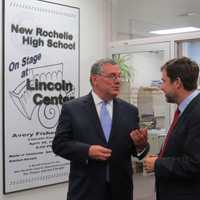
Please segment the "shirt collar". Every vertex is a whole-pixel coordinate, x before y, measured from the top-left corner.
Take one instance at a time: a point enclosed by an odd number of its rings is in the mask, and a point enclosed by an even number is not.
[[[95,105],[98,105],[102,103],[103,101],[92,89],[92,93],[91,91],[94,101]],[[113,104],[113,100],[111,100],[107,102],[107,104],[112,106]]]
[[[183,113],[183,112],[191,101],[200,93],[198,90],[196,90],[189,95],[189,96],[184,99],[178,107],[181,113]]]

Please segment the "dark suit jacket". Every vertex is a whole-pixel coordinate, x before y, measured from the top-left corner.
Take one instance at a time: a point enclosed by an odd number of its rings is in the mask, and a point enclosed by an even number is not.
[[[132,170],[131,161],[131,155],[137,156],[136,149],[129,135],[132,130],[138,128],[138,111],[136,107],[121,100],[116,98],[113,101],[113,114],[112,127],[109,142],[107,143],[100,123],[93,99],[91,93],[89,95],[67,102],[63,106],[56,132],[56,135],[53,141],[53,151],[60,156],[71,161],[70,168],[69,182],[68,199],[71,200],[105,200],[104,195],[106,176],[106,167],[109,166],[110,180],[112,195],[114,200],[132,200],[133,196]],[[88,156],[88,151],[91,144],[100,145],[112,149],[112,157],[107,161],[101,161],[90,159]],[[146,150],[140,158],[144,157],[148,150],[146,147]]]
[[[172,133],[171,133],[162,158],[158,159],[155,165],[156,187],[157,192],[158,200],[195,200],[200,199],[200,94],[193,99],[181,115]]]

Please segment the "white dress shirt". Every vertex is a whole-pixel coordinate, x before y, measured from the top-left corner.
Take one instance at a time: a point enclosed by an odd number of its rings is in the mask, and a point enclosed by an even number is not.
[[[103,100],[93,91],[92,90],[92,94],[94,101],[95,105],[99,118],[100,116],[100,111],[102,104]],[[106,107],[109,113],[111,119],[112,121],[113,111],[113,100],[111,100],[107,102]]]

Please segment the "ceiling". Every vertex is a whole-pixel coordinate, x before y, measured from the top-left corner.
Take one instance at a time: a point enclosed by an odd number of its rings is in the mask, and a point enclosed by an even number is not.
[[[150,31],[163,29],[178,28],[183,27],[192,26],[200,28],[200,0],[112,0],[112,40],[132,39],[137,38],[157,36],[149,33]]]

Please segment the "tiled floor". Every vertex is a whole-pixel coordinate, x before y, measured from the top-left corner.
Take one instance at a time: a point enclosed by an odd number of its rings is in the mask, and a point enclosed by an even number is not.
[[[155,191],[154,184],[154,176],[152,175],[143,176],[143,174],[139,173],[141,174],[134,174],[133,178],[134,184],[134,200],[155,200],[155,196],[154,189]]]

